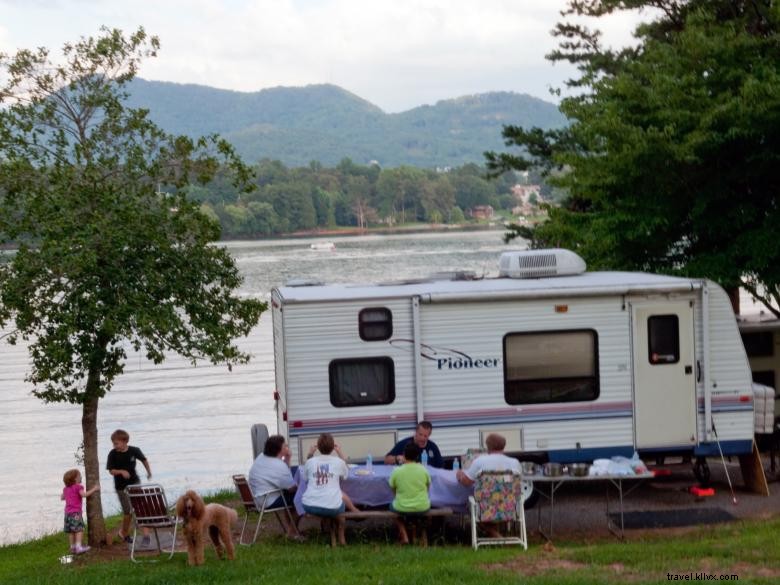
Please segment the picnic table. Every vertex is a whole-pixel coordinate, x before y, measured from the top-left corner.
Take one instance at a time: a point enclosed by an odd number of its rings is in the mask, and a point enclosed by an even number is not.
[[[349,465],[349,476],[341,482],[341,488],[356,505],[366,507],[387,507],[392,501],[394,496],[388,482],[395,465],[374,464],[370,470],[364,465]],[[455,471],[426,466],[431,478],[431,487],[429,493],[432,508],[450,508],[454,511],[465,513],[468,507],[468,498],[472,493],[472,488],[461,485],[457,480]],[[304,512],[301,500],[307,485],[300,466],[294,475],[298,487],[294,499],[296,510],[301,516]]]

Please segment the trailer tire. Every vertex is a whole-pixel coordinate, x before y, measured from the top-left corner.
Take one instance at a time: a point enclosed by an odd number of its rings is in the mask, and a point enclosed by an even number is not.
[[[539,495],[534,488],[533,481],[523,480],[521,483],[522,489],[522,493],[524,497],[524,504],[523,506],[525,510],[531,509],[538,503]]]
[[[709,467],[705,457],[697,457],[693,465],[693,471],[696,478],[698,480],[702,487],[708,487],[710,483],[711,475]]]

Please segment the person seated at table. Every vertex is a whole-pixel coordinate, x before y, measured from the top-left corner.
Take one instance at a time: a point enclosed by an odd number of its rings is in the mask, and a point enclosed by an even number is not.
[[[321,517],[336,523],[339,545],[345,545],[345,506],[340,485],[341,479],[345,479],[348,474],[347,465],[343,458],[332,454],[335,448],[335,442],[333,436],[328,433],[324,433],[319,436],[315,447],[321,453],[310,458],[305,462],[304,470],[307,486],[301,500],[305,513]]]
[[[431,478],[427,469],[418,462],[421,451],[414,442],[408,442],[403,451],[404,464],[394,469],[389,477],[389,484],[395,496],[390,506],[390,510],[399,514],[395,520],[399,534],[399,543],[407,544],[409,540],[406,524],[407,517],[424,514],[430,509],[429,491],[431,484]]]
[[[276,498],[274,502],[266,506],[273,509],[285,505],[290,508],[295,523],[291,525],[284,513],[279,516],[285,529],[288,538],[298,540],[303,539],[297,528],[298,516],[293,505],[293,495],[297,488],[289,467],[290,455],[290,449],[282,435],[273,435],[267,439],[262,452],[254,461],[248,473],[248,484],[253,495],[260,495],[273,490],[282,490],[281,495]],[[262,501],[257,503],[262,506]]]
[[[418,447],[420,451],[426,451],[428,458],[428,465],[438,468],[444,468],[444,462],[439,449],[437,445],[429,439],[433,428],[431,423],[427,421],[420,421],[417,426],[414,435],[401,440],[392,449],[385,457],[385,464],[391,465],[404,463],[404,447],[412,441]]]
[[[347,511],[355,512],[360,511],[353,503],[350,497],[346,493],[342,491],[342,500]],[[335,452],[337,456],[346,462],[346,458],[343,453],[339,444],[334,442],[333,452]],[[307,460],[313,457],[318,450],[318,443],[315,443],[310,446],[307,456]]]
[[[488,452],[477,457],[466,470],[458,470],[456,474],[459,483],[467,487],[473,486],[479,474],[485,471],[505,471],[521,473],[521,465],[519,460],[505,455],[504,450],[506,443],[506,438],[497,433],[491,433],[486,437],[485,442]],[[489,537],[500,538],[500,534],[495,523],[484,522],[480,524]]]

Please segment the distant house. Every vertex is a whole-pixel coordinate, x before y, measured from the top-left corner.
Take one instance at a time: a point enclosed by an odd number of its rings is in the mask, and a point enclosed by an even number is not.
[[[538,212],[538,206],[545,201],[541,194],[541,189],[540,185],[531,185],[517,184],[512,187],[511,191],[518,203],[512,210],[513,215],[533,215]]]
[[[541,198],[541,186],[532,184],[531,185],[521,184],[516,184],[511,189],[512,193],[519,203],[527,202],[531,195],[535,195],[537,198]]]
[[[495,215],[493,206],[488,205],[479,205],[475,206],[469,210],[469,215],[474,219],[492,219]]]
[[[515,216],[517,223],[527,223],[526,215],[528,210],[523,206],[515,206],[511,211],[513,216]]]

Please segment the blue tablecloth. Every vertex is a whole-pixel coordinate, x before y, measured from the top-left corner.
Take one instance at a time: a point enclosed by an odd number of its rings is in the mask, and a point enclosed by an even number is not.
[[[350,467],[349,475],[341,484],[342,489],[356,505],[375,507],[388,506],[392,501],[394,496],[388,482],[390,475],[395,467],[391,465],[375,464],[370,474],[366,474],[365,466]],[[432,481],[429,493],[432,507],[450,507],[457,511],[466,511],[468,504],[468,497],[472,492],[472,488],[465,487],[456,480],[456,471],[436,468],[427,466]],[[301,473],[303,467],[299,467],[295,477],[298,487],[294,500],[296,509],[299,514],[304,513],[301,501],[302,496],[306,489],[307,485]]]

